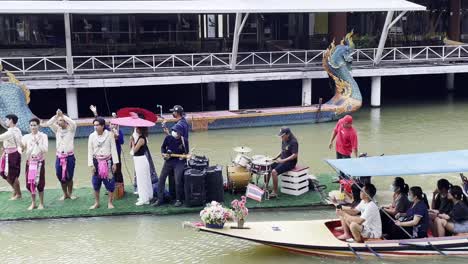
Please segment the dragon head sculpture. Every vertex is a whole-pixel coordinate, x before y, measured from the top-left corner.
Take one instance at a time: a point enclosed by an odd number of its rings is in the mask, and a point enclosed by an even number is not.
[[[349,32],[341,41],[339,45],[335,45],[335,40],[330,44],[329,48],[325,51],[322,63],[325,70],[333,81],[335,91],[335,95],[327,103],[327,104],[336,106],[335,113],[337,116],[349,113],[355,111],[361,107],[362,103],[362,97],[358,86],[351,74],[353,55],[355,46],[353,40],[352,41],[353,32]]]

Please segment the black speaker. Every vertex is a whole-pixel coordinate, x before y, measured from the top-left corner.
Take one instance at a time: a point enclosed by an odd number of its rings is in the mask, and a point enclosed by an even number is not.
[[[184,186],[185,206],[200,206],[205,205],[206,201],[205,180],[205,171],[202,171],[194,169],[189,169],[184,172]]]
[[[220,203],[224,202],[224,193],[223,180],[222,171],[223,167],[218,165],[216,166],[209,167],[205,170],[206,172],[205,180],[206,186],[206,200],[209,204],[212,201],[216,201]]]
[[[209,166],[209,160],[207,157],[203,156],[193,156],[192,158],[188,160],[188,166],[193,169],[196,169],[201,171],[205,169]]]

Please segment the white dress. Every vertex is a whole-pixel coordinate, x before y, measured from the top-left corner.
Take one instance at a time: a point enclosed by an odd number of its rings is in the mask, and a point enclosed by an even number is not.
[[[137,156],[136,157],[134,153],[134,164],[138,189],[138,194],[139,198],[138,201],[142,203],[146,203],[150,201],[153,197],[153,189],[151,179],[150,166],[148,161],[146,155]],[[143,152],[144,154],[144,149],[146,149],[146,139],[144,144],[141,148],[139,152]]]

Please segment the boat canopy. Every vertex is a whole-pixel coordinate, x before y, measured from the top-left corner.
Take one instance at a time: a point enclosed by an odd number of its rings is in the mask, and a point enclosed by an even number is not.
[[[413,154],[395,155],[383,156],[362,158],[344,159],[329,159],[325,160],[328,164],[336,170],[340,171],[349,176],[355,177],[370,176],[390,176],[413,175],[429,174],[452,173],[459,173],[468,171],[468,150],[458,150],[454,151],[438,152]]]
[[[405,0],[175,0],[119,1],[36,1],[18,1],[1,1],[0,6],[0,13],[39,14],[48,13],[95,14],[131,14],[146,13],[151,14],[160,13],[164,14],[181,13],[298,13],[337,12],[371,12],[394,11],[422,11],[427,9],[425,7]]]

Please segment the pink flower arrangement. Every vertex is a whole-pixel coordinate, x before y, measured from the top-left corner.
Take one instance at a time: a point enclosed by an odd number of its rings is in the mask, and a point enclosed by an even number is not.
[[[224,208],[221,204],[215,201],[213,201],[205,207],[200,213],[201,220],[206,224],[216,224],[220,225],[231,219],[232,219],[232,214],[233,214],[231,209]]]
[[[234,217],[238,220],[243,220],[247,217],[248,213],[248,209],[246,206],[246,197],[244,196],[242,196],[240,201],[236,199],[231,202],[231,205],[233,209],[234,215]]]

